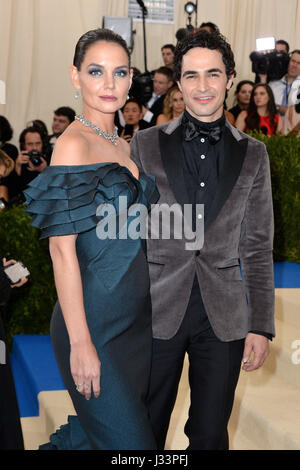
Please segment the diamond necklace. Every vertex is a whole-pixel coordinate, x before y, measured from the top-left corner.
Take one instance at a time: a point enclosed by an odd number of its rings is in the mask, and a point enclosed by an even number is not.
[[[75,119],[79,121],[83,124],[88,127],[91,127],[98,135],[103,137],[106,139],[111,141],[113,145],[117,145],[118,133],[118,129],[115,125],[113,134],[104,131],[99,127],[88,120],[81,114],[75,116]]]

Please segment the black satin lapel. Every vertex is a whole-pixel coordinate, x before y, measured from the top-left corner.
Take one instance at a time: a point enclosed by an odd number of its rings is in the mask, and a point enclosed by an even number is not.
[[[159,141],[162,160],[163,164],[169,183],[177,201],[182,207],[189,201],[185,184],[181,158],[182,127],[178,126],[172,134],[167,134],[161,130],[159,133]]]
[[[227,127],[225,127],[224,134],[224,156],[223,165],[220,171],[220,176],[217,191],[208,215],[207,220],[205,217],[205,230],[207,230],[210,225],[216,218],[230,194],[236,182],[241,170],[247,150],[248,139],[244,139],[237,141]],[[204,209],[204,215],[205,213],[205,207]]]

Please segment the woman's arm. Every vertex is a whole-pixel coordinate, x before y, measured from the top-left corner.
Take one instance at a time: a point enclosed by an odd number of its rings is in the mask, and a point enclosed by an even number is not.
[[[75,384],[79,386],[79,390],[88,400],[91,396],[91,386],[95,396],[99,396],[100,390],[100,361],[92,341],[85,314],[81,276],[75,246],[77,235],[68,235],[64,236],[51,237],[49,245],[53,266],[55,282],[58,297],[62,312],[68,332],[71,349],[70,364],[71,362],[71,371]]]
[[[169,122],[169,121],[166,115],[162,114],[161,114],[157,117],[156,124],[157,125],[163,124],[168,122]]]
[[[283,118],[282,120],[281,116],[279,116],[276,130],[276,134],[281,133],[283,130]]]
[[[8,190],[7,186],[4,185],[0,185],[0,198],[2,198],[7,202],[9,201],[9,197]]]
[[[243,132],[244,131],[246,127],[246,123],[245,121],[247,116],[247,112],[246,111],[242,111],[238,116],[235,122],[235,127],[239,130]]]
[[[71,371],[75,384],[78,385],[78,391],[84,395],[88,400],[91,396],[91,386],[96,398],[100,393],[100,370],[101,364],[96,350],[93,344],[87,323],[84,306],[82,282],[79,264],[76,251],[76,241],[77,235],[66,235],[51,237],[49,243],[50,254],[52,259],[55,283],[58,297],[68,333],[71,349],[70,359]],[[64,134],[57,140],[51,160],[51,165],[77,165],[84,164],[88,150],[88,142],[77,133],[69,132]]]

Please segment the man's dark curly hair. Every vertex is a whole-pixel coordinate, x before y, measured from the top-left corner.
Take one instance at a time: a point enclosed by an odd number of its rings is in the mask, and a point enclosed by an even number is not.
[[[210,33],[205,30],[199,30],[198,32],[189,34],[182,40],[177,43],[174,56],[174,69],[176,81],[180,81],[183,56],[191,49],[196,47],[205,48],[212,50],[218,50],[221,54],[226,69],[226,73],[228,80],[232,75],[236,76],[234,56],[230,46],[223,35],[214,32]]]

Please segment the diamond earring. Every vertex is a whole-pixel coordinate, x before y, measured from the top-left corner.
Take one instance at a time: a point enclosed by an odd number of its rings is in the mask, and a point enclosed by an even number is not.
[[[80,90],[78,89],[76,89],[74,97],[76,98],[74,99],[79,99],[80,97]]]

